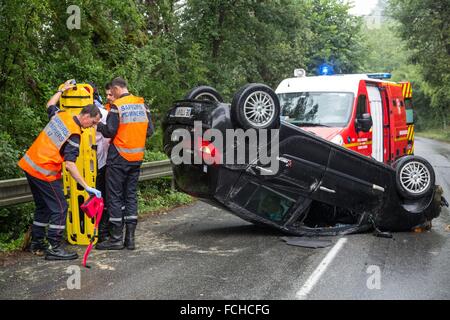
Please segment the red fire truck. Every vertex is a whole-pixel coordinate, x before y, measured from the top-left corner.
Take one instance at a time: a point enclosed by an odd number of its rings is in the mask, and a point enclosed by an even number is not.
[[[298,68],[294,73],[296,77],[286,79],[281,82],[276,90],[281,106],[281,118],[321,137],[384,163],[391,163],[400,157],[404,155],[413,153],[413,125],[411,99],[411,86],[409,82],[399,83],[388,81],[391,75],[387,73],[371,74],[357,74],[314,76],[306,76],[304,70]]]

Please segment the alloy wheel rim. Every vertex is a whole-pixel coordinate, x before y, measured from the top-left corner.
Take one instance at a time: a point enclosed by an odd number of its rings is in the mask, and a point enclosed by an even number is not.
[[[400,174],[400,181],[404,189],[413,194],[420,194],[429,187],[431,180],[430,172],[426,166],[422,162],[412,161],[407,164],[401,169]]]
[[[244,115],[246,119],[252,126],[257,127],[263,127],[271,122],[275,115],[275,104],[273,99],[270,95],[265,92],[261,91],[256,91],[249,95],[245,101],[244,106]]]

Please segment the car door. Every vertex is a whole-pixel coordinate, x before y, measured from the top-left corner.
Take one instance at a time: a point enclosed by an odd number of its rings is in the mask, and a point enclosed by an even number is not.
[[[388,184],[390,180],[388,172],[382,163],[379,163],[374,160],[345,149],[338,147],[333,147],[330,153],[329,163],[322,180],[313,197],[314,199],[339,207],[359,212],[372,210],[380,204],[388,189]]]
[[[270,170],[267,166],[261,166],[256,162],[249,165],[247,170],[241,176],[232,193],[231,201],[253,213],[280,224],[286,221],[295,204],[300,205],[301,202],[309,201],[311,196],[320,183],[328,164],[331,147],[327,141],[317,138],[293,125],[284,122],[280,129],[277,160],[280,168],[272,174],[261,174],[265,171]]]

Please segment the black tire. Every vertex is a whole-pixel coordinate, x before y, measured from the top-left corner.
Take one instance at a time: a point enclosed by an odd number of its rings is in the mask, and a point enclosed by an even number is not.
[[[234,122],[240,127],[244,129],[275,129],[280,127],[280,103],[278,98],[274,91],[267,85],[255,83],[251,83],[244,86],[234,94],[231,106],[231,115]]]
[[[222,102],[224,101],[222,97],[216,89],[212,87],[208,86],[199,86],[194,88],[186,94],[184,98],[188,100],[202,100],[211,101]]]
[[[431,193],[435,185],[435,173],[433,168],[427,160],[418,156],[405,156],[394,162],[393,166],[396,171],[396,183],[397,189],[401,196],[407,199],[419,199]]]

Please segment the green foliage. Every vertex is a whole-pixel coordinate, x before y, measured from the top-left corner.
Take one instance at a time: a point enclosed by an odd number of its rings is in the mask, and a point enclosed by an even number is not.
[[[360,18],[348,14],[349,4],[339,1],[315,0],[304,1],[307,8],[306,14],[308,26],[310,30],[309,37],[306,42],[307,49],[306,55],[310,60],[309,69],[312,71],[323,62],[328,62],[333,64],[336,73],[355,73],[365,57],[363,55],[364,45],[359,31],[362,25]],[[305,5],[298,5],[302,7]]]
[[[169,209],[176,206],[184,205],[194,202],[193,198],[186,194],[172,190],[171,185],[171,178],[163,178],[140,183],[138,193],[139,213],[142,214],[165,210]]]
[[[0,178],[16,177],[21,173],[14,164],[30,145],[48,121],[45,109],[46,102],[64,80],[74,77],[78,82],[93,81],[102,89],[104,83],[116,76],[121,76],[128,80],[131,92],[144,97],[152,109],[155,126],[158,128],[162,116],[173,102],[181,97],[194,86],[205,84],[214,86],[229,100],[239,87],[248,82],[264,82],[274,87],[284,78],[291,75],[294,68],[303,67],[312,73],[319,62],[335,62],[338,72],[351,72],[358,69],[361,61],[360,20],[347,14],[348,5],[336,0],[277,0],[265,1],[243,0],[216,0],[212,1],[192,0],[158,0],[154,1],[118,0],[32,0],[28,1],[11,0],[0,2],[0,135],[5,144],[1,146]],[[66,12],[69,5],[78,5],[81,11],[81,29],[68,30],[66,22],[70,15]],[[147,145],[151,152],[162,151],[162,132],[158,129]]]
[[[365,58],[362,65],[362,70],[365,72],[393,72],[402,67],[407,66],[409,57],[405,42],[400,37],[395,34],[395,30],[399,27],[398,24],[391,21],[382,24],[379,29],[368,29],[365,25],[361,30],[366,44],[365,47]]]
[[[17,205],[0,208],[0,251],[6,251],[16,249],[22,244],[24,234],[33,220],[34,207],[34,203],[27,203],[25,204]]]
[[[318,64],[325,61],[335,63],[338,72],[350,72],[357,69],[360,59],[359,55],[362,49],[358,31],[360,27],[360,20],[347,14],[348,6],[339,1],[319,0],[297,1],[293,0],[271,1],[233,1],[221,0],[211,1],[191,0],[186,2],[181,18],[183,34],[182,43],[185,48],[194,43],[200,46],[204,55],[204,64],[207,68],[208,84],[215,86],[227,99],[242,85],[248,82],[263,82],[275,87],[283,78],[291,76],[294,68],[303,67],[314,73]]]
[[[394,18],[401,23],[397,30],[401,38],[405,40],[409,53],[409,59],[413,65],[417,65],[423,82],[422,91],[429,97],[431,109],[428,110],[431,117],[439,121],[441,127],[445,130],[450,119],[449,115],[450,101],[450,26],[448,18],[450,15],[450,8],[448,0],[391,0],[389,10]]]
[[[443,141],[449,143],[450,143],[450,128],[447,128],[447,130],[437,129],[430,129],[421,131],[416,134],[417,136]]]
[[[148,162],[155,161],[167,160],[168,158],[166,154],[160,151],[152,151],[146,150],[144,156],[144,161],[150,161]]]
[[[14,147],[13,143],[13,139],[10,137],[8,133],[4,132],[0,132],[0,163],[3,165],[0,165],[0,177],[8,177],[12,178],[17,176],[18,172],[17,167],[18,151]]]

